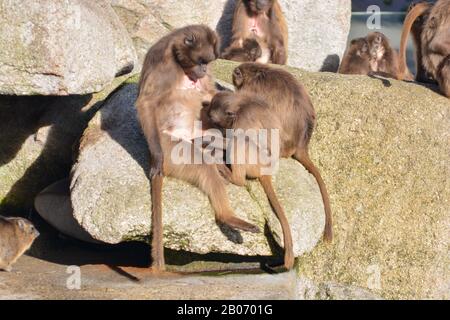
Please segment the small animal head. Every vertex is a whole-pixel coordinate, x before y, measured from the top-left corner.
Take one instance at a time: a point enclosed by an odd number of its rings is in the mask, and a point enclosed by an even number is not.
[[[208,64],[218,58],[220,54],[220,42],[216,33],[207,26],[199,25],[193,25],[180,29],[179,35],[175,40],[172,49],[173,54],[177,63],[182,67],[185,73],[192,81],[196,81],[206,76],[208,71]]]
[[[214,126],[221,128],[228,129],[232,128],[235,121],[237,117],[237,112],[239,111],[239,107],[237,103],[235,103],[235,93],[229,92],[218,92],[213,98],[208,107],[208,117]]]
[[[369,45],[365,38],[355,38],[357,39],[353,39],[350,44],[351,50],[357,55],[361,57],[364,57],[369,56]]]
[[[382,33],[378,32],[371,32],[366,38],[366,40],[369,46],[370,54],[372,58],[377,59],[381,59],[388,48],[390,48],[389,41],[387,37]]]
[[[233,83],[236,89],[240,89],[245,86],[253,83],[256,81],[264,79],[269,67],[259,63],[244,63],[234,69],[232,77],[233,77]]]
[[[244,4],[249,12],[256,14],[269,13],[269,12],[272,8],[276,0],[243,0]]]
[[[30,221],[26,219],[22,218],[7,218],[8,222],[9,221],[17,227],[16,229],[19,233],[19,235],[32,242],[41,234],[38,231]]]
[[[247,60],[250,61],[255,61],[259,58],[260,58],[262,54],[262,50],[261,47],[256,39],[249,38],[243,41],[243,48],[245,51],[247,55]]]

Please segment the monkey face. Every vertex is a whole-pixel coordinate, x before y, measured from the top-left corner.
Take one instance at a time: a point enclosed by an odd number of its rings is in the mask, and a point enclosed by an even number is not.
[[[244,3],[249,11],[256,14],[267,13],[272,9],[275,0],[244,0]]]
[[[370,53],[371,57],[378,60],[382,58],[385,52],[389,45],[388,46],[388,41],[385,35],[379,32],[373,32],[368,35],[366,39],[369,45]]]
[[[354,39],[351,41],[351,45],[356,52],[357,55],[361,57],[368,57],[369,55],[369,46],[365,38],[356,38],[358,39]]]
[[[176,40],[173,49],[174,56],[177,62],[183,69],[185,73],[192,81],[196,81],[206,76],[208,69],[208,64],[219,57],[219,40],[215,32],[205,26],[190,26],[181,34],[181,38]]]
[[[228,129],[232,128],[236,118],[236,114],[238,110],[237,104],[233,103],[234,99],[234,93],[230,92],[218,92],[213,98],[209,105],[207,113],[210,120],[213,125],[220,128]]]
[[[255,61],[259,58],[260,58],[262,54],[262,50],[257,40],[255,39],[249,38],[244,40],[243,44],[243,48],[245,51],[247,55],[247,60],[250,61]]]

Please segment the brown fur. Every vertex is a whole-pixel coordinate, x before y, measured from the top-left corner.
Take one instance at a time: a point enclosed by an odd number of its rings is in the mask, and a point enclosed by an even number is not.
[[[346,52],[343,58],[338,72],[342,74],[356,74],[367,75],[371,72],[370,61],[369,46],[365,38],[358,38],[352,40],[349,47]]]
[[[152,248],[153,266],[155,270],[162,271],[164,267],[162,208],[161,199],[163,176],[170,176],[181,179],[197,186],[208,195],[218,221],[233,227],[252,232],[259,232],[257,227],[236,217],[231,208],[225,188],[225,181],[221,174],[227,171],[224,166],[200,164],[175,164],[171,158],[171,151],[179,142],[172,141],[171,137],[176,129],[185,129],[187,135],[184,139],[186,144],[195,137],[191,136],[194,126],[194,121],[199,119],[203,101],[209,101],[215,92],[208,64],[219,56],[219,43],[217,35],[209,27],[196,25],[177,29],[157,42],[149,51],[146,57],[142,71],[139,87],[139,94],[136,104],[139,118],[143,131],[148,143],[150,154],[150,172],[152,204]],[[203,151],[192,148],[194,153]]]
[[[406,51],[408,38],[410,31],[412,34],[415,48],[417,69],[416,74],[416,81],[425,82],[429,78],[422,62],[421,37],[424,25],[431,9],[431,4],[426,2],[416,3],[411,5],[406,16],[403,27],[401,38],[399,56],[399,66],[401,79],[403,79],[410,73],[406,63]]]
[[[373,32],[367,35],[366,39],[369,45],[369,52],[371,57],[370,64],[372,73],[379,74],[396,79],[403,79],[400,73],[399,60],[398,54],[396,50],[391,47],[389,40],[383,33],[377,32]],[[405,79],[411,80],[414,78],[410,75],[408,70],[408,75],[403,78]]]
[[[442,93],[448,97],[450,97],[445,86],[446,80],[450,75],[444,73],[448,68],[442,68],[443,62],[450,53],[450,1],[446,0],[438,0],[434,6],[430,9],[429,5],[425,4],[417,4],[409,13],[406,20],[402,36],[402,41],[409,36],[411,21],[415,21],[418,17],[423,16],[424,22],[423,21],[420,37],[420,49],[416,47],[416,52],[420,50],[417,56],[421,58],[422,66],[426,73],[439,83]],[[404,60],[404,55],[402,54],[401,64],[407,64]]]
[[[223,59],[231,60],[239,62],[245,62],[249,61],[254,62],[258,60],[262,55],[262,51],[260,46],[257,40],[252,38],[244,40],[242,48],[238,47],[230,47],[227,51],[222,54]]]
[[[442,92],[445,96],[450,97],[450,55],[444,59],[439,67],[439,70],[437,74],[437,80],[439,85]]]
[[[310,159],[308,152],[308,147],[316,122],[316,116],[314,108],[308,94],[302,85],[288,72],[280,69],[257,63],[245,63],[236,68],[233,74],[233,81],[235,86],[238,91],[246,93],[253,93],[257,95],[266,102],[269,106],[272,118],[278,120],[282,129],[280,132],[280,157],[293,157],[301,163],[316,179],[320,188],[324,204],[326,219],[325,233],[324,236],[325,240],[331,241],[332,237],[332,219],[328,193],[324,182],[318,170]]]
[[[223,129],[238,129],[247,130],[274,129],[281,130],[281,123],[277,118],[273,116],[269,106],[255,95],[242,92],[235,93],[229,92],[223,92],[217,94],[211,102],[208,113],[211,120],[215,125]],[[231,168],[232,171],[231,180],[235,185],[244,186],[246,182],[246,177],[253,178],[258,178],[264,189],[268,198],[281,225],[283,233],[285,252],[285,267],[290,270],[294,264],[294,258],[292,237],[288,220],[282,207],[277,197],[272,184],[272,180],[270,175],[263,175],[261,170],[263,166],[261,162],[257,164],[250,164],[249,157],[249,153],[258,154],[261,146],[257,141],[251,143],[247,140],[240,139],[235,136],[231,142],[230,148],[241,152],[245,152],[246,158],[245,163],[239,163],[236,156],[232,159]],[[267,149],[264,149],[272,154],[270,141],[268,141]],[[270,132],[268,136],[270,139]]]
[[[231,45],[224,52],[224,56],[231,60],[236,60],[234,55],[230,54],[237,49],[242,48],[246,39],[257,39],[263,54],[255,61],[265,63],[286,64],[287,60],[288,36],[287,24],[279,4],[277,0],[237,0],[236,6],[233,18]]]
[[[39,236],[39,232],[35,228],[31,222],[22,218],[8,218],[0,216],[0,269],[8,272],[12,271],[12,266],[31,246],[35,239]]]

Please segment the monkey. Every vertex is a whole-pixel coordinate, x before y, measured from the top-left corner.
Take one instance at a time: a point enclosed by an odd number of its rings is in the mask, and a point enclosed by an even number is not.
[[[253,38],[257,39],[260,46],[262,54],[256,61],[262,63],[271,63],[283,65],[287,62],[288,33],[287,24],[280,5],[277,0],[237,0],[233,17],[231,45],[224,51],[226,57],[230,60],[235,60],[235,57],[231,53],[237,49],[242,48],[245,40],[249,38]],[[243,54],[239,54],[237,60],[241,60]]]
[[[29,220],[22,218],[6,217],[0,216],[0,270],[11,272],[13,264],[30,248],[34,241],[40,234]]]
[[[257,40],[253,38],[249,38],[244,40],[242,48],[236,47],[230,47],[222,54],[221,58],[228,60],[231,60],[239,62],[244,62],[249,61],[254,62],[258,60],[262,55],[262,51],[260,46]]]
[[[241,92],[220,92],[214,96],[208,108],[208,117],[215,126],[221,129],[233,129],[235,134],[239,130],[254,130],[254,133],[261,129],[272,130],[272,129],[281,130],[282,125],[278,118],[273,116],[269,106],[265,101],[252,94]],[[285,254],[284,259],[284,265],[288,270],[293,268],[294,262],[294,258],[292,237],[289,223],[283,208],[279,202],[272,184],[271,175],[263,174],[262,169],[263,165],[260,160],[253,164],[249,159],[249,154],[259,154],[261,148],[273,154],[271,147],[270,132],[268,135],[267,148],[265,148],[257,141],[250,141],[247,139],[239,139],[238,136],[233,136],[228,147],[234,151],[231,161],[231,182],[239,186],[245,186],[246,178],[257,178],[261,184],[277,217],[280,222],[283,234]],[[243,163],[237,160],[237,154],[244,151],[246,159]]]
[[[447,69],[443,63],[450,54],[450,2],[447,0],[438,0],[431,8],[431,4],[423,3],[418,3],[408,14],[405,20],[401,41],[406,41],[411,29],[411,25],[418,17],[423,16],[424,22],[423,21],[420,37],[420,48],[416,46],[416,52],[420,50],[417,56],[421,56],[422,67],[431,78],[438,82],[441,92],[448,97],[447,90],[445,87],[446,79],[449,75],[444,73]],[[402,48],[400,63],[402,70],[406,68],[406,60],[405,47]],[[442,65],[445,67],[440,67]]]
[[[258,63],[252,63],[246,62],[234,69],[232,79],[237,92],[247,92],[256,94],[268,104],[272,118],[278,118],[281,124],[280,139],[280,157],[288,158],[292,157],[301,163],[316,179],[320,189],[324,205],[326,219],[324,236],[324,240],[328,241],[332,241],[332,218],[328,192],[319,171],[309,157],[308,146],[314,129],[316,124],[316,114],[311,99],[302,84],[297,81],[293,75],[286,71],[281,69]]]
[[[389,40],[383,33],[379,32],[372,32],[367,35],[366,40],[369,46],[370,61],[371,73],[374,74],[378,74],[395,79],[400,80],[413,80],[413,78],[408,69],[407,74],[402,78],[400,73],[399,62],[399,57],[397,51],[391,47]]]
[[[175,131],[181,132],[184,141],[188,141],[194,138],[194,121],[200,117],[203,102],[211,99],[215,91],[209,67],[209,63],[218,58],[220,44],[217,34],[205,25],[192,25],[177,29],[162,38],[150,48],[145,58],[139,84],[136,105],[139,121],[148,145],[150,156],[150,164],[149,177],[151,185],[152,213],[152,268],[156,273],[165,271],[163,240],[162,205],[162,194],[163,176],[169,176],[183,180],[198,187],[207,195],[214,210],[217,221],[231,227],[255,233],[260,232],[258,227],[237,217],[232,210],[225,188],[227,166],[215,164],[178,164],[170,155],[179,142],[172,141]],[[193,149],[194,154],[201,151]]]
[[[352,40],[349,47],[343,57],[338,73],[345,74],[355,74],[368,75],[371,71],[370,60],[369,47],[368,43],[365,38],[358,38]]]
[[[409,32],[412,33],[415,50],[416,59],[416,75],[415,80],[419,82],[431,82],[432,80],[423,66],[421,44],[422,42],[421,37],[426,19],[427,19],[431,9],[431,4],[427,2],[412,3],[408,9],[408,13],[405,19],[401,37],[399,55],[399,61],[400,75],[404,78],[409,72],[406,62],[406,51]]]

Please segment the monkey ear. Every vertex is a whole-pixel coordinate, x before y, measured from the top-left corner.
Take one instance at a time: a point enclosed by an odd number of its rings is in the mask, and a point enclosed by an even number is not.
[[[185,45],[191,48],[194,47],[196,40],[196,38],[194,34],[190,34],[192,35],[187,36],[184,40]]]
[[[21,229],[22,231],[26,231],[26,225],[24,221],[22,220],[17,220],[17,224],[20,230]]]
[[[226,115],[228,119],[234,122],[234,121],[236,118],[236,112],[232,111],[226,111]]]

